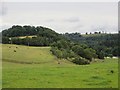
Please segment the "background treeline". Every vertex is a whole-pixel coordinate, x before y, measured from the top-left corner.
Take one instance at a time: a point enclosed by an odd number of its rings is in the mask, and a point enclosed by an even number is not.
[[[119,39],[119,35],[120,33],[114,34],[104,34],[106,33],[102,34],[96,34],[82,35],[79,33],[70,33],[72,34],[67,33],[63,35],[70,40],[72,40],[74,42],[85,44],[89,46],[89,47],[94,49],[95,51],[96,49],[96,52],[99,58],[99,56],[104,56],[103,58],[108,56],[111,57],[116,56],[120,56],[120,54],[118,53],[120,49],[119,46],[120,42]]]
[[[2,43],[5,44],[16,44],[20,45],[37,46],[49,46],[53,47],[51,49],[52,55],[53,53],[56,57],[61,59],[65,59],[77,64],[88,64],[93,60],[96,58],[103,59],[108,56],[110,57],[115,56],[119,56],[118,53],[118,34],[111,34],[87,35],[82,35],[79,33],[74,33],[68,34],[70,33],[63,34],[59,34],[54,31],[51,29],[45,27],[39,26],[36,27],[32,26],[21,26],[15,25],[17,26],[13,26],[10,28],[2,31]]]

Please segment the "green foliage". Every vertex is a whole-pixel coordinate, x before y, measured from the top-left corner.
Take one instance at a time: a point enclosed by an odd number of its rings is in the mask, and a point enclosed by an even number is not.
[[[83,65],[90,64],[90,62],[89,61],[84,59],[80,57],[76,57],[71,61],[76,64]]]
[[[52,49],[51,50],[53,54],[59,58],[70,59],[72,59],[70,60],[74,63],[81,65],[82,64],[90,64],[87,62],[92,61],[92,59],[97,57],[96,52],[96,51],[91,48],[88,48],[86,45],[82,44],[84,45],[80,44],[77,44],[69,41],[63,40],[59,40],[61,41],[54,42],[52,45]],[[74,57],[74,60],[71,60],[73,59]],[[85,60],[86,58],[88,60]],[[84,57],[85,59],[83,59]],[[80,58],[81,57],[83,58]]]
[[[111,54],[109,54],[108,57],[112,58],[114,56]]]
[[[7,37],[2,37],[2,43],[4,44],[8,44],[9,42],[9,38]]]
[[[11,26],[13,27],[6,30],[4,30],[2,31],[3,37],[3,43],[9,44],[9,41],[11,41],[6,39],[11,38],[11,40],[13,44],[24,45],[28,45],[29,42],[29,46],[50,46],[52,43],[62,39],[65,39],[63,36],[48,28],[39,26],[38,27],[30,26],[20,26],[16,25],[18,26]],[[26,38],[18,38],[21,36],[28,36],[31,35],[35,35],[38,37]]]
[[[52,54],[53,54],[57,57],[61,59],[63,58],[66,59],[75,57],[75,53],[73,51],[64,49],[62,48],[63,49],[59,49],[56,47],[52,47],[51,50]]]
[[[103,52],[102,51],[98,53],[98,58],[100,59],[104,59],[104,55],[105,56]]]
[[[96,51],[91,48],[86,47],[86,44],[85,46],[83,45],[76,45],[72,47],[72,50],[77,54],[80,56],[89,60],[92,61],[92,58],[97,58]]]
[[[96,34],[82,35],[80,37],[76,37],[76,35],[73,35],[76,33],[68,34],[69,33],[63,35],[68,38],[70,40],[74,42],[75,42],[79,43],[77,42],[84,44],[86,44],[91,48],[95,50],[99,58],[103,58],[102,59],[106,56],[106,57],[110,55],[108,54],[112,54],[114,56],[119,56],[118,50],[118,46],[120,45],[118,45],[120,40],[118,40],[119,36],[118,34],[102,34],[98,32],[97,34],[95,33]]]
[[[85,58],[91,61],[92,61],[93,55],[93,51],[92,53],[93,50],[88,48],[84,50]],[[94,54],[95,54],[95,53],[94,52]]]
[[[112,55],[115,56],[120,56],[120,52],[119,54],[120,49],[119,44],[117,48],[117,46],[112,48]]]
[[[8,37],[12,37],[23,36],[32,35],[36,35],[38,32],[35,28],[34,26],[22,26],[24,27],[17,25],[15,26],[13,26],[10,28],[2,31],[2,35]]]
[[[51,50],[54,55],[58,58],[62,59],[63,56],[63,52],[56,47],[52,47]]]

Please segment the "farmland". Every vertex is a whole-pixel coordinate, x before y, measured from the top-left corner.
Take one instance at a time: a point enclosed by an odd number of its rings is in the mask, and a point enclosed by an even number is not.
[[[5,88],[117,88],[118,86],[118,59],[114,59],[108,58],[110,59],[105,59],[104,62],[102,60],[98,60],[95,62],[91,62],[91,64],[87,65],[77,65],[70,62],[66,60],[62,59],[63,60],[58,59],[53,55],[52,55],[50,51],[50,47],[31,47],[19,45],[2,44],[2,59],[3,63],[2,82],[2,87]],[[58,65],[58,60],[61,63],[59,64]]]

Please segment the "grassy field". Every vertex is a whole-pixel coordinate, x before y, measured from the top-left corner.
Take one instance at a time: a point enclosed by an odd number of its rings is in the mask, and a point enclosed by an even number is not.
[[[24,36],[12,37],[13,38],[19,38],[20,39],[29,38],[38,37],[35,35],[31,35],[29,36]]]
[[[99,36],[103,36],[107,34],[86,34],[88,35],[84,34],[81,36],[86,37],[90,37]]]
[[[50,51],[50,47],[32,47],[13,45],[6,44],[2,45],[3,55],[3,70],[2,75],[3,73],[2,80],[2,84],[3,88],[117,88],[118,86],[118,60],[116,59],[105,59],[105,61],[104,62],[100,61],[94,62],[89,65],[76,65],[72,63],[65,60],[59,60],[62,63],[58,65],[58,59],[52,55]],[[111,70],[115,71],[113,72],[115,73],[111,73]]]

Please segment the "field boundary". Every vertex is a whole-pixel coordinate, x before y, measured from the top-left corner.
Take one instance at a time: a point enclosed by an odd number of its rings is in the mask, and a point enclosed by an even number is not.
[[[14,63],[25,64],[43,64],[48,63],[53,61],[45,62],[31,62],[19,61],[8,59],[3,59],[3,61],[8,62]]]

